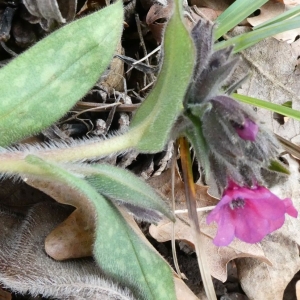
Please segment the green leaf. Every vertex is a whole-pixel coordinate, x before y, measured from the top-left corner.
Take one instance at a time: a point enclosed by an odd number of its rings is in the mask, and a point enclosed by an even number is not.
[[[85,179],[100,193],[105,196],[143,209],[150,212],[151,210],[159,212],[175,222],[175,220],[169,208],[157,193],[144,181],[128,171],[117,167],[106,164],[99,164],[101,165],[85,166],[82,167],[78,165],[75,170],[86,175]]]
[[[146,246],[123,218],[119,211],[109,202],[105,202],[98,210],[99,219],[106,220],[97,231],[94,254],[97,261],[103,270],[110,276],[131,289],[138,299],[165,300],[175,300],[176,298],[171,269],[163,259],[151,249]]]
[[[134,294],[137,299],[144,300],[175,300],[176,298],[172,273],[170,268],[166,262],[153,250],[146,245],[129,225],[115,206],[108,200],[101,195],[85,180],[51,163],[45,161],[33,155],[29,155],[24,159],[27,163],[32,165],[40,170],[39,174],[44,173],[38,177],[47,180],[56,181],[76,190],[91,202],[95,208],[96,216],[96,225],[94,249],[94,256],[97,262],[105,274],[119,283],[129,288]]]
[[[230,40],[220,42],[215,44],[214,47],[215,50],[219,50],[230,46],[234,46],[233,52],[236,53],[241,51],[251,46],[268,37],[270,37],[279,33],[300,27],[300,16],[299,16],[292,19],[286,20],[269,25],[253,31],[228,39]]]
[[[283,106],[287,107],[292,108],[292,101],[287,101],[283,103],[282,106]]]
[[[293,118],[300,121],[300,111],[295,110],[285,106],[271,103],[266,101],[255,98],[254,98],[247,96],[234,93],[233,95],[232,93],[233,98],[234,98],[239,101],[255,106],[267,109],[280,114]]]
[[[270,165],[268,167],[269,170],[274,171],[285,174],[290,175],[290,171],[282,164],[278,161],[275,160],[271,160]]]
[[[215,20],[218,25],[216,29],[214,34],[215,40],[219,39],[223,35],[231,29],[233,28],[259,8],[269,0],[237,0],[232,4]]]
[[[296,17],[297,16],[300,14],[300,5],[286,11],[283,13],[269,20],[254,27],[253,26],[253,30],[256,30],[270,25],[279,22]]]
[[[175,10],[173,15],[169,22],[165,32],[164,43],[164,60],[162,68],[154,88],[138,110],[137,111],[131,123],[131,129],[138,129],[141,137],[136,147],[139,152],[157,152],[162,150],[166,143],[169,137],[171,129],[175,121],[183,107],[182,103],[192,75],[194,63],[194,47],[190,35],[182,23],[182,2],[177,0]]]
[[[61,117],[79,100],[83,97],[96,82],[109,65],[121,36],[123,21],[123,6],[121,0],[116,3],[84,18],[80,19],[65,26],[53,33],[19,56],[0,70],[0,100],[0,146],[6,146],[23,138],[38,132],[49,126]]]

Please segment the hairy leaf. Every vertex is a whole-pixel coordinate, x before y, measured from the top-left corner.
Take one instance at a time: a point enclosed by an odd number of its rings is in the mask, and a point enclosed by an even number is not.
[[[59,167],[44,161],[34,156],[30,155],[26,157],[26,161],[40,169],[44,172],[45,180],[56,181],[60,184],[67,186],[72,190],[76,190],[94,206],[96,215],[96,225],[94,249],[94,255],[96,260],[106,275],[129,288],[138,299],[154,299],[152,300],[176,299],[171,269],[165,261],[142,241],[124,219],[116,207],[108,200],[102,196],[90,185],[85,180],[75,176],[63,169]]]
[[[0,146],[6,146],[47,127],[61,117],[92,87],[109,64],[121,35],[123,22],[122,15],[122,2],[118,2],[87,17],[78,20],[56,31],[16,58],[0,70],[0,79],[1,83],[0,90]]]
[[[135,213],[134,206],[137,211],[137,217],[144,218],[139,215],[139,209],[146,214],[148,214],[150,219],[155,216],[154,214],[158,212],[165,215],[170,219],[175,220],[168,207],[158,194],[147,184],[144,181],[128,171],[120,168],[105,164],[90,167],[86,167],[83,173],[87,174],[86,180],[100,193],[107,197],[123,202],[127,208]],[[126,205],[129,204],[129,207]],[[79,167],[78,171],[80,171]]]
[[[167,142],[170,134],[171,128],[182,109],[182,102],[192,76],[194,61],[194,49],[192,41],[188,32],[184,26],[181,19],[182,13],[182,6],[181,1],[176,1],[176,5],[174,13],[168,24],[165,32],[164,45],[164,62],[155,87],[138,110],[131,124],[131,129],[139,129],[139,133],[141,137],[136,147],[138,151],[147,152],[156,152],[161,151]]]
[[[130,300],[134,299],[131,294],[105,278],[102,272],[96,265],[92,259],[78,259],[67,262],[61,262],[55,261],[47,255],[44,250],[44,240],[48,233],[69,215],[70,209],[61,205],[49,201],[36,204],[27,211],[26,215],[22,216],[10,210],[0,209],[0,222],[1,226],[0,241],[0,282],[12,290],[22,294],[29,293],[33,295],[41,294],[45,297],[52,297],[56,299],[93,300]]]

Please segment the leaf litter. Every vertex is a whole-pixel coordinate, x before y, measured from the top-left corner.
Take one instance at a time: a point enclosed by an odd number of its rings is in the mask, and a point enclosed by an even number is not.
[[[78,270],[79,278],[84,282],[95,281],[95,285],[89,292],[92,299],[106,299],[108,289],[118,299],[131,299],[129,293],[97,277],[102,278],[101,272],[94,267],[90,259],[71,261],[67,263],[55,262],[47,257],[43,251],[43,243],[47,235],[49,244],[56,240],[55,230],[59,231],[59,237],[69,235],[74,230],[74,239],[77,243],[70,246],[68,240],[64,241],[64,248],[58,250],[59,256],[64,252],[64,257],[54,256],[57,260],[88,256],[91,252],[91,248],[81,246],[85,243],[90,246],[93,239],[93,223],[92,214],[86,206],[84,210],[77,210],[68,217],[72,210],[56,204],[42,201],[42,203],[34,204],[30,203],[30,209],[23,211],[21,216],[4,208],[0,211],[3,216],[3,228],[10,230],[13,222],[16,230],[12,230],[18,237],[8,235],[1,241],[7,245],[14,248],[19,238],[24,245],[24,239],[37,246],[32,249],[27,249],[20,259],[16,259],[12,250],[10,256],[1,259],[2,263],[7,259],[7,264],[16,261],[18,265],[13,264],[9,272],[3,271],[3,275],[12,287],[19,284],[25,274],[20,273],[20,264],[25,270],[34,269],[30,283],[24,280],[24,291],[33,285],[36,293],[47,295],[47,289],[51,290],[49,282],[41,282],[41,278],[51,278],[51,283],[59,284],[60,277],[67,278],[74,282],[74,269]],[[216,229],[214,225],[208,226],[205,222],[206,213],[200,212],[202,232],[207,240],[207,250],[211,255],[210,263],[213,276],[222,281],[226,280],[228,262],[235,258],[241,284],[249,299],[282,299],[285,288],[300,267],[298,247],[300,240],[298,230],[299,226],[298,221],[289,219],[285,226],[277,232],[268,237],[261,244],[249,245],[237,240],[230,247],[218,248],[210,242],[215,233]],[[245,83],[238,92],[281,104],[293,98],[293,108],[299,108],[298,75],[294,72],[299,52],[295,46],[282,43],[270,38],[242,53],[245,61],[241,71],[251,70],[250,80]],[[292,141],[300,144],[300,132],[298,123],[290,119],[283,125],[278,125],[274,119],[272,113],[258,109],[258,113],[263,121],[275,132]],[[181,214],[175,226],[177,239],[187,241],[192,248],[192,239],[188,231],[187,219]],[[295,206],[299,206],[299,196],[297,192],[297,184],[298,168],[292,174],[294,181],[289,180],[284,186],[287,190],[283,191],[285,197],[289,196],[294,199]],[[167,170],[160,177],[152,178],[158,182],[155,187],[170,199],[170,175]],[[170,224],[162,223],[155,226],[151,225],[150,232],[162,241],[170,239]],[[207,194],[207,187],[198,187],[199,207],[215,205],[218,201]],[[232,1],[202,1],[198,0],[191,4],[210,7],[216,11],[224,10]],[[267,8],[262,8],[260,16],[247,19],[251,25],[256,25],[271,17],[268,7],[275,7],[274,2],[269,2]],[[178,209],[184,209],[184,202],[182,182],[177,178],[176,190],[178,203]],[[67,291],[58,290],[51,294],[59,297],[72,295]],[[183,285],[183,295],[181,299],[187,299],[188,289]],[[292,37],[286,35],[280,40],[294,39],[297,33],[293,32]],[[87,232],[82,233],[82,226],[75,225],[86,223]],[[233,34],[240,33],[249,29],[237,28]],[[42,270],[38,264],[39,260],[46,263]],[[285,5],[293,5],[296,1],[285,1]],[[78,293],[75,299],[83,299],[82,294]],[[48,220],[48,226],[43,225],[44,220]],[[83,265],[88,271],[82,273]],[[117,67],[122,75],[122,67]],[[31,258],[38,256],[37,262]],[[191,299],[197,299],[191,293]],[[55,276],[60,272],[63,276]],[[108,94],[112,92],[111,88]],[[35,282],[39,283],[38,287]]]

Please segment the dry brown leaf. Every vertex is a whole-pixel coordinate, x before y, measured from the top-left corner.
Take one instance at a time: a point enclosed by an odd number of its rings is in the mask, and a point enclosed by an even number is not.
[[[26,183],[44,192],[49,195],[59,203],[71,205],[77,209],[62,223],[47,236],[45,244],[45,249],[48,255],[57,260],[63,260],[73,258],[85,257],[92,254],[93,235],[95,226],[94,221],[94,210],[90,202],[76,191],[68,188],[67,191],[65,186],[57,182],[48,182],[36,179],[27,179]]]
[[[195,5],[198,7],[203,7],[210,8],[215,10],[224,11],[228,6],[234,2],[234,0],[192,0],[191,3],[191,5]]]
[[[123,91],[124,89],[124,62],[118,58],[114,57],[111,62],[110,66],[108,70],[108,73],[103,75],[100,80],[99,83],[104,89],[108,91],[109,94],[112,94],[115,90],[119,91]],[[117,54],[124,55],[124,50],[120,42],[117,48],[116,53]]]
[[[294,6],[300,5],[300,0],[283,0],[281,1],[289,7],[296,7]]]
[[[218,247],[213,244],[212,240],[216,232],[216,226],[203,224],[205,221],[205,215],[198,213],[198,217],[202,219],[201,225],[200,226],[201,232],[204,236],[205,246],[206,251],[210,268],[211,275],[223,282],[227,280],[227,263],[231,260],[240,257],[251,257],[258,258],[268,263],[269,261],[265,257],[264,253],[258,244],[249,245],[236,239],[227,247]],[[153,225],[150,226],[149,232],[157,241],[161,242],[170,241],[172,234],[172,223],[168,220],[162,220],[157,226]],[[182,214],[179,219],[178,217],[175,224],[175,239],[185,241],[191,245],[193,245],[193,239],[190,226],[189,227],[187,217],[182,218]]]
[[[0,287],[0,299],[3,300],[10,300],[12,299],[12,295],[11,293],[6,291]]]
[[[153,5],[151,7],[147,14],[146,18],[146,22],[148,25],[150,29],[155,40],[160,44],[162,41],[163,34],[163,30],[166,24],[166,22],[170,17],[173,10],[173,3],[172,1],[168,1],[168,5],[164,6],[160,4],[156,3]]]
[[[297,281],[296,286],[295,284],[296,290],[296,294],[297,300],[300,300],[300,281]]]
[[[157,191],[159,192],[171,202],[172,189],[171,191],[171,171],[172,170],[168,169],[160,175],[147,180],[147,183],[151,186]],[[198,207],[202,207],[215,205],[218,201],[217,199],[211,196],[207,193],[208,187],[204,186],[196,185],[196,193],[198,204],[197,202]],[[175,178],[175,195],[176,209],[185,209],[185,197],[184,184],[181,179],[177,172]]]
[[[251,300],[282,300],[283,298],[284,291],[287,285],[300,268],[300,262],[298,246],[297,244],[288,238],[281,232],[278,231],[268,236],[260,243],[266,255],[271,261],[273,265],[271,266],[265,264],[257,260],[248,258],[238,259],[236,262],[239,278],[243,289],[249,298]]]
[[[244,59],[238,68],[235,74],[235,79],[240,78],[247,73],[250,74],[249,78],[238,91],[237,93],[260,99],[266,100],[273,103],[282,104],[292,100],[292,106],[295,110],[300,108],[300,96],[299,74],[295,71],[295,67],[298,63],[297,58],[298,55],[291,45],[286,43],[280,42],[273,38],[267,38],[259,43],[243,51],[241,55]],[[280,125],[273,117],[273,113],[265,109],[258,108],[257,112],[260,120],[275,133],[297,144],[300,140],[300,123],[290,118],[284,125]],[[234,35],[240,34],[249,31],[246,27],[239,27],[233,30]]]
[[[178,278],[175,273],[174,276],[174,280],[175,288],[176,292],[177,300],[199,300],[199,299],[187,286],[182,279]],[[200,300],[205,300],[202,298],[200,298]]]
[[[58,0],[46,0],[42,1],[34,0],[24,0],[24,4],[28,11],[34,16],[41,18],[40,24],[46,31],[50,30],[52,25],[56,22],[60,23],[64,23],[73,20],[75,16],[76,12],[77,4],[77,0],[70,0],[66,1]]]
[[[87,225],[85,212],[83,214],[82,208],[78,208],[63,222],[50,233],[47,237],[45,241],[45,250],[48,255],[57,260],[66,260],[64,259],[92,256],[92,247],[94,239],[94,234],[93,227],[88,224]]]
[[[221,10],[216,10],[211,8],[203,7],[197,8],[199,7],[193,7],[197,15],[197,13],[201,15],[206,19],[210,20],[211,21],[215,21],[217,18],[222,12]],[[194,21],[198,21],[199,20],[195,18],[193,14],[192,13],[192,17],[196,20]],[[195,23],[194,24],[195,26]]]
[[[287,6],[285,4],[281,3],[276,3],[268,1],[265,5],[263,5],[260,9],[260,13],[258,16],[252,17],[247,19],[249,23],[253,26],[256,26],[261,24],[268,20],[269,20],[283,13],[287,10]],[[294,42],[296,38],[300,33],[300,29],[298,28],[296,29],[290,30],[274,35],[274,39],[275,38],[280,41],[284,41],[290,43]]]

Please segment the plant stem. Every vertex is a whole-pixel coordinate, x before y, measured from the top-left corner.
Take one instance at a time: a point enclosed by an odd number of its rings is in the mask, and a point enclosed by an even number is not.
[[[0,173],[7,173],[11,174],[20,173],[33,173],[28,169],[28,165],[24,160],[27,155],[32,154],[48,161],[59,162],[66,162],[87,160],[99,157],[103,157],[113,153],[116,153],[127,150],[135,146],[140,138],[140,129],[137,127],[121,135],[112,137],[106,140],[97,140],[85,141],[84,144],[72,145],[68,148],[53,148],[43,149],[33,146],[29,146],[28,150],[19,150],[1,153],[0,154]]]
[[[189,149],[189,145],[185,137],[179,138],[181,161],[182,169],[185,188],[185,194],[189,217],[191,224],[193,239],[196,251],[199,267],[205,291],[207,296],[209,300],[217,300],[214,289],[210,272],[207,261],[203,238],[201,234],[197,212],[196,198],[196,194],[193,177],[191,159]]]

